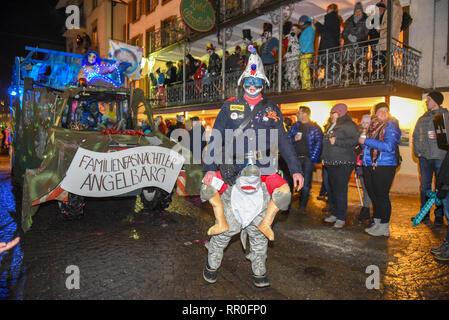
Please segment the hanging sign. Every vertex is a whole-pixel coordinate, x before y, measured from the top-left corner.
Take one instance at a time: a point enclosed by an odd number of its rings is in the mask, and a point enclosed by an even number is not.
[[[167,148],[156,146],[146,146],[142,147],[131,148],[120,151],[105,153],[99,152],[95,152],[79,147],[61,184],[61,188],[67,191],[81,196],[96,197],[109,197],[124,194],[140,188],[149,187],[158,187],[170,193],[172,190],[177,179],[185,159],[177,153]]]
[[[192,29],[199,32],[205,32],[209,31],[214,27],[216,20],[215,12],[213,7],[208,0],[182,0],[180,7],[181,16],[186,24]]]

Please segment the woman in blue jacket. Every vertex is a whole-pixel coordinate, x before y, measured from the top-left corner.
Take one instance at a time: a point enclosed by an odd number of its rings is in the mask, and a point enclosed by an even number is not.
[[[370,228],[364,229],[367,233],[373,236],[389,236],[389,224],[391,213],[391,205],[389,193],[395,174],[398,164],[398,146],[401,136],[401,132],[397,119],[393,118],[389,112],[389,106],[385,103],[380,103],[374,106],[374,118],[371,122],[366,136],[360,135],[359,142],[363,147],[363,172],[365,180],[365,186],[372,201],[374,212],[374,223]]]

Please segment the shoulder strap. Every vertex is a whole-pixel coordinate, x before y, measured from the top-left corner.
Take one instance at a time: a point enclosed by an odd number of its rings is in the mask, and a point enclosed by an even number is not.
[[[245,119],[235,131],[233,136],[233,140],[234,139],[238,136],[243,133],[243,131],[245,128],[249,123],[256,115],[266,104],[266,100],[264,99],[257,104],[251,112],[249,116]]]

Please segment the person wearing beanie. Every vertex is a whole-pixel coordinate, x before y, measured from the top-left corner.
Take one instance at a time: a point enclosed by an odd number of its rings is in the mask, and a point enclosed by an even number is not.
[[[367,40],[369,31],[367,27],[366,28],[366,23],[367,15],[364,13],[362,4],[359,2],[357,2],[354,8],[354,12],[352,16],[348,18],[344,24],[344,29],[342,35],[345,45],[352,44],[363,41]]]
[[[420,171],[420,185],[421,207],[427,202],[426,192],[432,189],[432,184],[433,176],[438,174],[443,160],[446,154],[446,151],[439,148],[437,142],[437,138],[433,121],[436,114],[448,113],[447,109],[441,107],[444,98],[441,92],[433,91],[428,94],[426,100],[427,112],[422,115],[418,120],[413,131],[413,148],[414,154],[418,159]],[[438,205],[434,212],[435,216],[434,224],[443,225],[443,207]],[[429,215],[423,220],[428,223],[431,220]]]
[[[367,233],[373,236],[390,236],[390,230],[389,225],[391,214],[391,203],[389,193],[397,168],[400,164],[399,148],[398,147],[401,135],[398,120],[392,117],[389,111],[389,105],[385,103],[378,103],[373,109],[373,118],[369,126],[366,136],[360,135],[359,142],[363,148],[363,170],[364,182],[369,196],[372,201],[374,211],[373,215],[374,219],[374,223],[371,227],[364,229]]]
[[[304,15],[299,18],[298,24],[300,28],[301,34],[299,38],[300,56],[300,76],[302,84],[302,88],[306,90],[311,90],[311,79],[310,64],[311,64],[314,52],[314,48],[315,30],[312,24],[312,20],[307,16]]]
[[[370,219],[370,214],[371,200],[368,194],[364,180],[363,169],[363,147],[359,144],[356,148],[358,154],[357,158],[356,171],[356,177],[359,178],[360,182],[363,192],[363,200],[362,207],[357,219],[362,222]],[[362,116],[361,122],[359,126],[360,136],[365,138],[371,121],[371,117],[368,113]]]
[[[326,129],[323,140],[322,162],[328,174],[328,179],[332,198],[330,202],[333,206],[331,209],[331,215],[325,219],[325,222],[332,223],[334,228],[341,229],[345,225],[347,205],[348,185],[350,177],[356,163],[356,155],[355,148],[358,143],[359,132],[358,127],[347,113],[348,107],[344,104],[340,103],[333,106],[330,113],[330,119],[331,125]]]

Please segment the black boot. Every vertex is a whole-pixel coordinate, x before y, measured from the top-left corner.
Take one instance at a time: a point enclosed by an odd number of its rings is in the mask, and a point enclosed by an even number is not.
[[[205,267],[203,271],[203,278],[209,283],[215,283],[217,279],[218,271],[217,269],[212,269],[209,265],[207,260],[206,258],[206,263]]]
[[[361,221],[369,220],[370,218],[370,209],[366,207],[362,207],[360,212],[358,216],[357,217],[358,220]]]
[[[257,287],[261,288],[270,286],[270,284],[266,275],[261,276],[253,275],[253,284]]]

